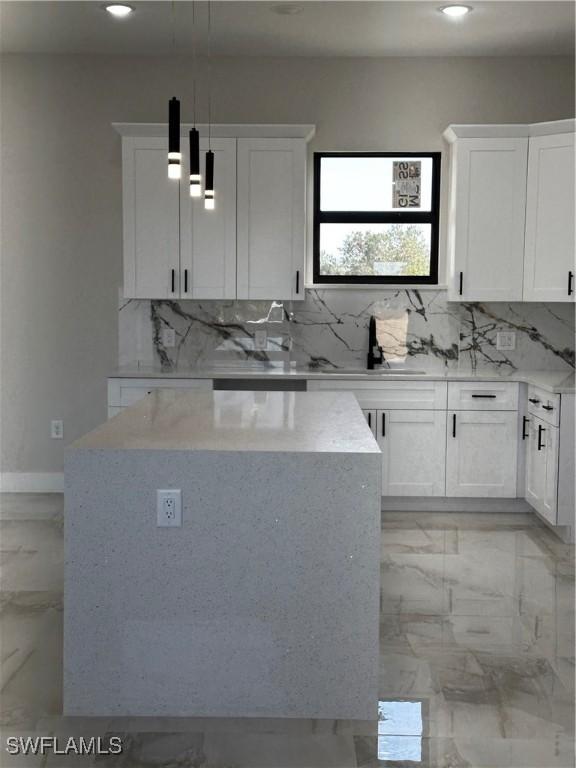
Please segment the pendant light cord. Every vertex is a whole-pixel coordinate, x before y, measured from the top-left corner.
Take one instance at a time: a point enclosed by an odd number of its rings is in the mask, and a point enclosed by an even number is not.
[[[193,120],[194,128],[196,128],[196,105],[197,83],[196,45],[196,1],[192,0],[192,52],[193,74]]]
[[[211,150],[211,123],[212,101],[212,75],[211,52],[211,0],[208,0],[208,75],[208,136],[209,150]]]

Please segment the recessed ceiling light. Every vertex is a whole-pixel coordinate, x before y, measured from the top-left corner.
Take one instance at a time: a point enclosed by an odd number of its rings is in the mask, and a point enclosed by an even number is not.
[[[274,12],[280,15],[295,15],[301,13],[303,10],[303,5],[295,3],[282,3],[284,4],[275,5],[271,8]]]
[[[471,11],[472,11],[472,7],[465,5],[453,4],[455,5],[450,5],[444,6],[439,9],[442,13],[453,18],[463,17]]]
[[[126,4],[115,3],[113,4],[109,4],[104,6],[105,10],[107,11],[112,15],[118,18],[123,18],[131,14],[134,10],[133,6]]]

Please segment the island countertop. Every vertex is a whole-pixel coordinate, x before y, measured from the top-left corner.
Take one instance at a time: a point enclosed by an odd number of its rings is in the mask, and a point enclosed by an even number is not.
[[[240,391],[189,391],[162,389],[155,391],[149,396],[72,444],[68,450],[83,449],[127,450],[132,449],[206,451],[249,451],[357,453],[378,453],[379,449],[353,394],[344,392],[262,392]]]

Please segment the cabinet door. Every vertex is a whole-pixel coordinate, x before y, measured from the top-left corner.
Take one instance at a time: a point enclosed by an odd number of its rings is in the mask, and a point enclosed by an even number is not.
[[[203,198],[190,198],[188,178],[189,159],[187,150],[184,157],[185,172],[181,186],[181,280],[180,285],[182,298],[204,299],[234,299],[236,295],[236,139],[218,138],[211,140],[211,148],[215,156],[215,210],[205,210]],[[202,158],[208,149],[208,139],[200,139]]]
[[[376,431],[377,415],[375,410],[367,410],[363,409],[363,413],[370,428],[375,437],[376,435]]]
[[[379,410],[377,422],[377,440],[382,452],[382,494],[394,496],[443,496],[445,492],[445,458],[446,412],[426,410],[397,410],[385,411]]]
[[[517,446],[518,442],[517,421],[517,412],[479,411],[450,411],[448,414],[446,472],[446,495],[453,497],[515,497],[517,480]]]
[[[450,300],[522,300],[527,158],[527,138],[505,138],[501,139],[458,139],[453,149],[452,164],[451,211],[449,229],[450,257],[449,296]]]
[[[573,274],[575,270],[574,209],[575,202],[574,189],[574,168],[575,158],[573,133],[560,135],[531,137],[529,144],[528,181],[527,194],[524,289],[524,299],[535,301],[574,301],[575,289]]]
[[[545,427],[544,423],[539,419],[532,417],[529,422],[529,429],[527,430],[526,447],[525,490],[525,498],[535,509],[541,512],[543,511],[543,501],[545,493],[545,457],[541,450],[538,450],[538,426]]]
[[[237,277],[238,299],[303,299],[305,238],[306,145],[303,139],[238,139],[237,162],[237,192],[238,196],[237,217]]]
[[[543,516],[552,524],[557,524],[558,473],[558,428],[544,424],[543,425],[545,430],[542,435],[541,444],[543,444],[542,451],[544,452],[545,474],[544,491],[541,511]]]
[[[179,182],[167,178],[167,140],[163,138],[131,138],[123,138],[123,155],[124,297],[129,298],[171,298],[179,295]]]

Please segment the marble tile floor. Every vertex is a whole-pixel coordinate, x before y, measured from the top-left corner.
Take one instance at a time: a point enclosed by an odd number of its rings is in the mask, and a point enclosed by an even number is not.
[[[400,768],[570,768],[574,763],[574,547],[562,543],[533,516],[385,512],[382,524],[381,609],[381,654],[379,671],[379,707],[372,722],[318,720],[143,718],[62,718],[62,592],[63,574],[62,497],[56,494],[4,494],[0,496],[0,767],[5,768],[53,767],[128,768]],[[4,741],[9,736],[53,735],[64,741],[71,736],[122,736],[124,750],[120,756],[9,756]]]

